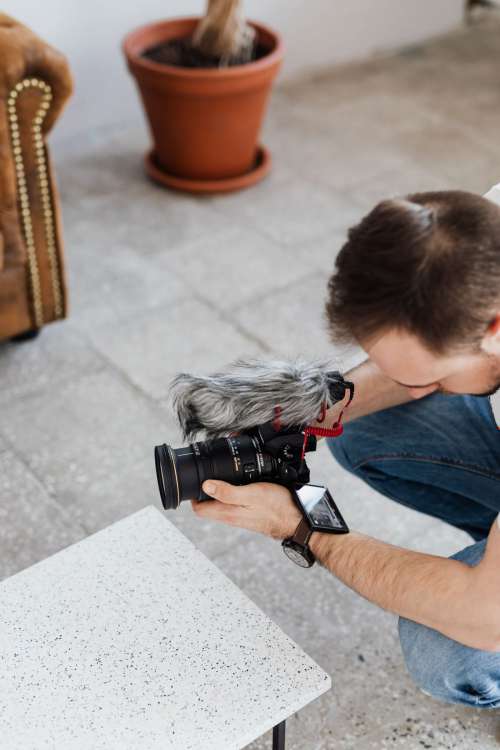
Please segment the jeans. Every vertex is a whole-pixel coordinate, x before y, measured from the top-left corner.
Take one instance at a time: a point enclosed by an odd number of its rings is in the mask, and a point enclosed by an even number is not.
[[[496,426],[488,399],[469,396],[447,396],[433,394],[425,398],[360,418],[346,425],[342,437],[327,440],[329,449],[340,464],[382,494],[408,507],[440,519],[467,532],[475,542],[451,557],[473,566],[482,559],[489,530],[500,510],[500,431]],[[404,658],[411,677],[423,691],[443,701],[485,708],[500,708],[500,653],[480,650],[463,645],[430,628],[401,617],[398,624],[400,641]]]

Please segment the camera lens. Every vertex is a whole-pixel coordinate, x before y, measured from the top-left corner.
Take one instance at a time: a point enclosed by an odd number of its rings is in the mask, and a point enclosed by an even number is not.
[[[192,446],[188,446],[178,449],[174,449],[167,445],[155,446],[155,460],[158,483],[163,506],[166,510],[177,508],[182,500],[190,498],[197,499],[199,495],[201,485],[199,476],[198,467]]]
[[[273,458],[262,451],[258,439],[245,435],[239,437],[221,438],[210,441],[196,443],[177,449],[165,444],[155,447],[155,460],[158,483],[164,509],[176,509],[182,501],[190,499],[206,500],[207,496],[201,488],[204,481],[209,478],[220,479],[236,484],[246,484],[266,476],[271,477],[276,469]]]

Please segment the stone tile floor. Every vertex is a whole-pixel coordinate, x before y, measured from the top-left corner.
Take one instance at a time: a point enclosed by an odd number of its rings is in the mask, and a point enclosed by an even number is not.
[[[380,198],[421,189],[460,188],[483,192],[500,179],[500,21],[496,18],[393,56],[339,69],[275,91],[262,136],[275,157],[273,175],[253,189],[229,196],[198,198],[164,191],[145,180],[140,160],[148,141],[145,128],[127,124],[70,141],[54,151],[63,204],[72,317],[46,329],[35,342],[0,345],[0,575],[7,576],[147,504],[159,502],[151,454],[154,443],[180,441],[167,401],[169,378],[179,370],[207,372],[238,357],[333,353],[347,367],[353,353],[334,351],[323,328],[322,310],[326,281],[347,228]],[[306,574],[288,563],[275,543],[248,533],[200,521],[185,507],[170,518],[290,635],[333,676],[334,691],[289,720],[289,750],[372,750],[376,748],[487,750],[498,746],[496,714],[446,706],[420,693],[407,677],[398,647],[394,618],[363,601],[319,568]],[[314,478],[328,482],[352,526],[400,545],[447,555],[468,543],[463,534],[381,498],[337,467],[323,444],[311,460]],[[251,745],[253,750],[269,747],[268,737]]]

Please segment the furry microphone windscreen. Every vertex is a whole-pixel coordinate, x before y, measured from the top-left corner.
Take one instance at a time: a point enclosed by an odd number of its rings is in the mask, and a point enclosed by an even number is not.
[[[281,407],[280,420],[283,427],[310,424],[318,418],[324,405],[328,408],[343,398],[344,394],[343,378],[339,371],[333,369],[331,361],[323,360],[305,361],[298,359],[290,362],[280,361],[238,360],[224,372],[218,372],[208,376],[197,376],[184,373],[178,374],[172,382],[170,392],[171,401],[186,439],[191,441],[201,432],[206,439],[222,437],[234,432],[241,432],[274,419],[276,406]]]

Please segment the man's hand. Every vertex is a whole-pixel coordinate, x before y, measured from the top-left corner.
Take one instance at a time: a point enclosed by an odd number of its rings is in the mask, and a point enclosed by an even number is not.
[[[281,485],[262,482],[240,486],[233,485],[220,480],[207,480],[203,485],[204,492],[215,500],[211,501],[191,501],[194,512],[199,516],[264,534],[276,539],[283,539],[293,535],[302,517],[292,498],[290,491]]]

